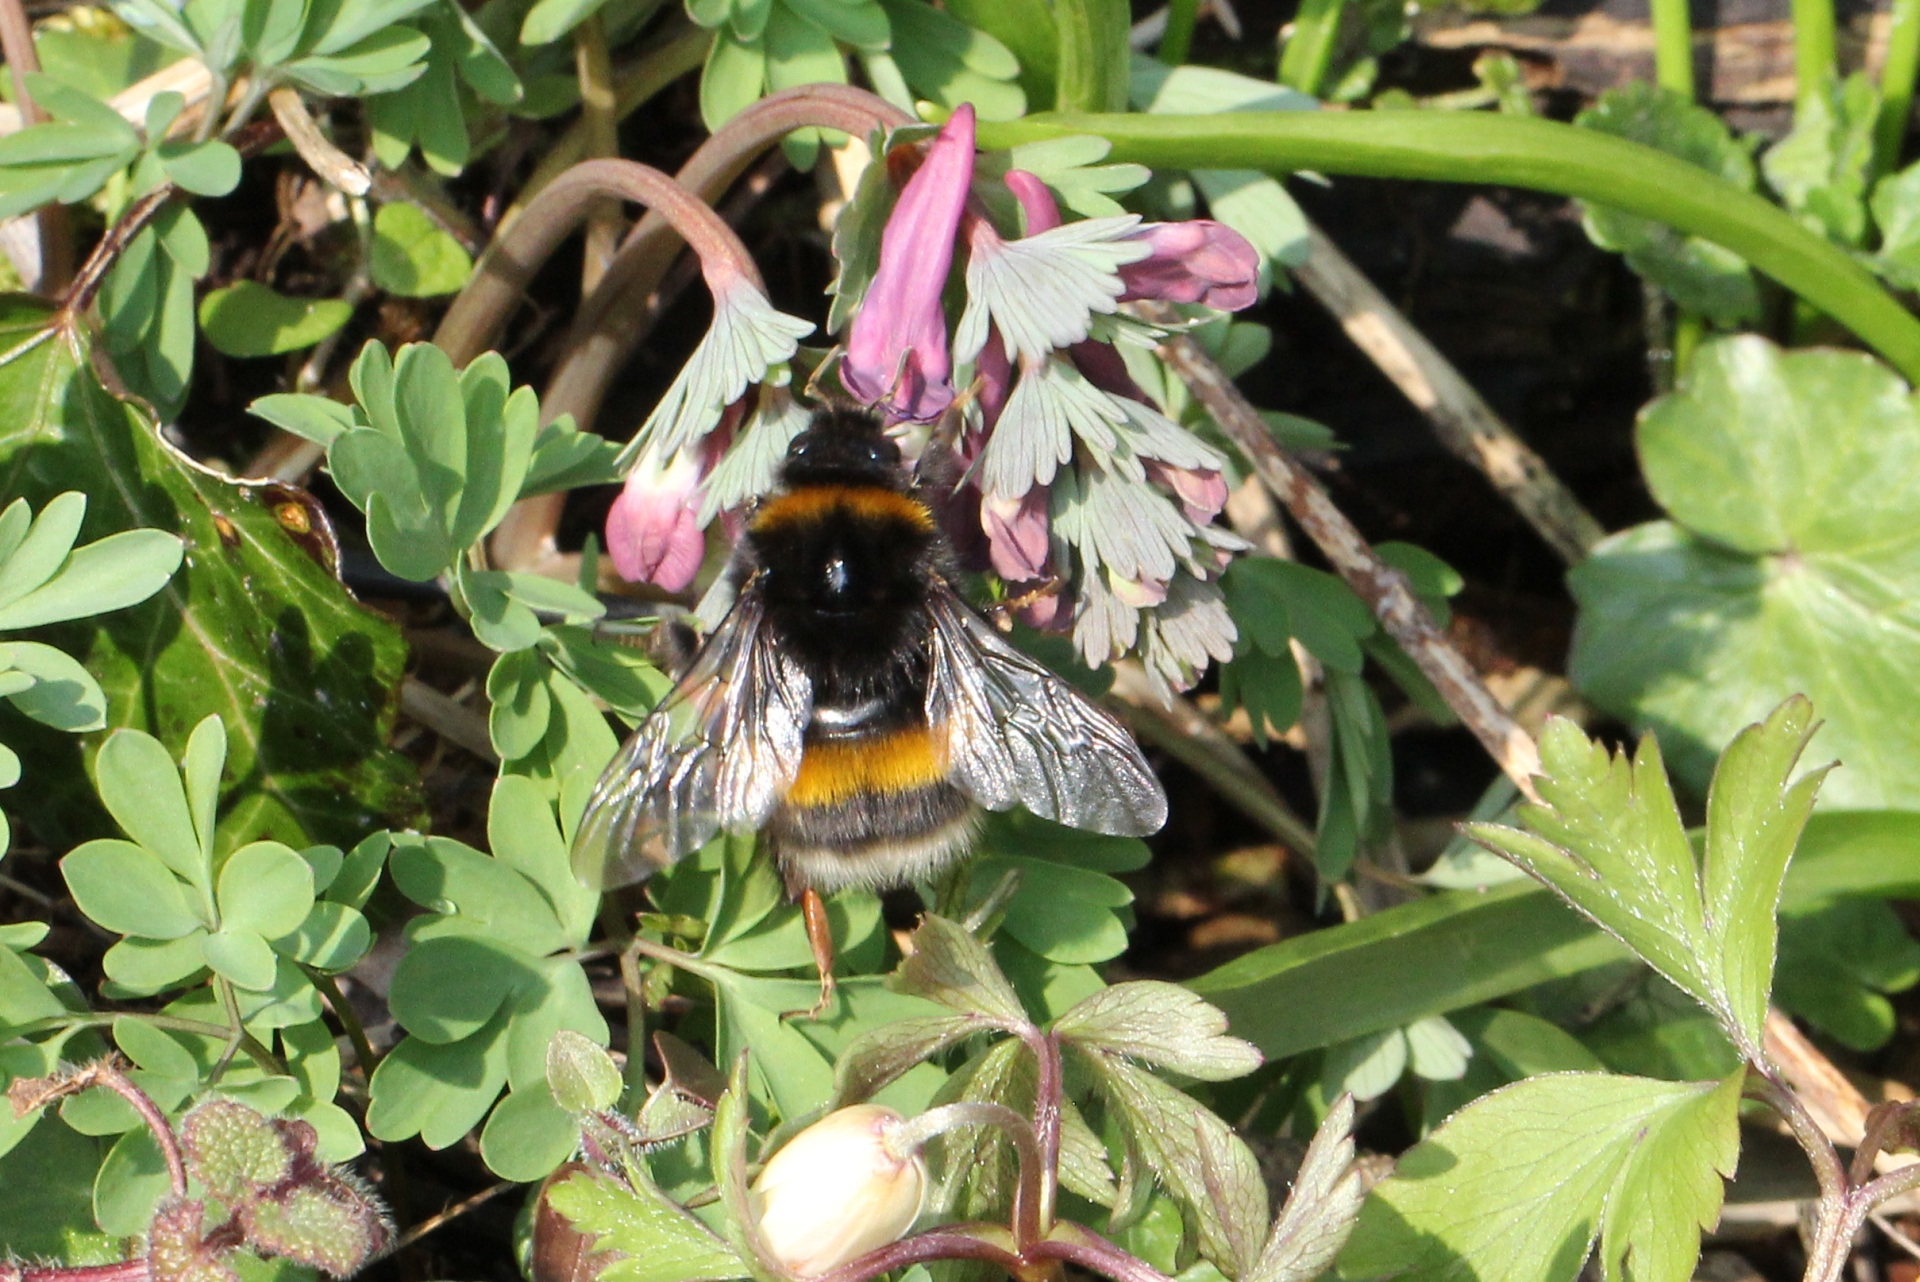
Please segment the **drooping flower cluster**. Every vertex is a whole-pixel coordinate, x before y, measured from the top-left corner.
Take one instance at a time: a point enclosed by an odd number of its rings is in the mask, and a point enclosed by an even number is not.
[[[1129,372],[1129,360],[1146,361],[1164,331],[1120,313],[1120,303],[1146,298],[1234,311],[1256,301],[1259,255],[1243,237],[1215,222],[1146,223],[1127,213],[1063,222],[1054,193],[1040,175],[1008,169],[999,192],[976,183],[973,115],[964,106],[947,122],[899,193],[869,281],[841,281],[841,291],[864,287],[838,371],[843,387],[894,421],[927,422],[956,405],[963,419],[956,444],[993,568],[1028,605],[1029,622],[1071,629],[1082,656],[1095,665],[1136,649],[1156,683],[1187,686],[1210,661],[1229,658],[1235,633],[1214,580],[1239,539],[1213,525],[1227,495],[1219,453],[1167,417]],[[949,342],[946,301],[955,248],[964,249],[965,302]],[[1011,203],[1021,235],[993,212]]]
[[[1121,303],[1147,299],[1231,311],[1255,302],[1260,255],[1242,236],[1211,220],[1150,224],[1097,196],[1093,216],[1063,222],[1060,201],[1087,213],[1084,185],[1051,186],[1043,174],[1012,166],[995,182],[975,149],[973,110],[962,106],[931,141],[885,144],[844,217],[834,246],[842,264],[833,317],[850,319],[833,373],[847,395],[897,425],[910,455],[931,439],[951,444],[959,477],[954,493],[936,498],[958,546],[1005,581],[1028,623],[1071,632],[1081,654],[1093,665],[1136,651],[1160,687],[1186,687],[1211,661],[1230,658],[1235,632],[1215,580],[1239,540],[1213,523],[1227,498],[1221,455],[1171,418],[1142,385],[1165,385],[1152,350],[1167,331],[1122,312]],[[680,591],[692,580],[704,553],[704,525],[769,487],[787,446],[806,419],[784,385],[805,323],[778,313],[748,281],[715,281],[716,320],[701,348],[634,440],[629,481],[608,522],[608,549],[622,574]]]

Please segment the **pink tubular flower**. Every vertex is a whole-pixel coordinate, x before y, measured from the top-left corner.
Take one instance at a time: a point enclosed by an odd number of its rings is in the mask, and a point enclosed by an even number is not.
[[[987,537],[992,568],[1007,583],[1046,579],[1052,573],[1047,491],[1037,485],[1018,498],[982,497],[981,520]]]
[[[609,513],[606,526],[606,545],[617,572],[629,582],[650,582],[669,592],[679,592],[691,584],[705,557],[705,536],[698,522],[703,474],[697,447],[677,452],[663,466],[656,455],[646,454],[629,474]]]
[[[1258,251],[1237,232],[1212,220],[1191,220],[1179,222],[1143,224],[1131,238],[1146,241],[1154,250],[1150,257],[1118,268],[1126,289],[1121,301],[1152,298],[1177,303],[1198,303],[1222,311],[1237,311],[1257,302]]]
[[[877,269],[849,332],[840,373],[843,384],[863,403],[880,406],[892,420],[930,421],[952,403],[951,360],[942,295],[952,260],[955,238],[973,172],[975,121],[972,105],[962,104],[934,139],[919,170],[907,181],[883,231]]]
[[[1170,491],[1180,500],[1185,516],[1197,526],[1206,526],[1224,509],[1229,493],[1227,484],[1220,471],[1209,469],[1195,469],[1175,466],[1149,458],[1144,462],[1149,477]]]
[[[1049,188],[1035,175],[1026,171],[1014,169],[1007,172],[1004,181],[1021,206],[1026,221],[1025,235],[1036,235],[1059,226],[1061,221],[1057,205]]]

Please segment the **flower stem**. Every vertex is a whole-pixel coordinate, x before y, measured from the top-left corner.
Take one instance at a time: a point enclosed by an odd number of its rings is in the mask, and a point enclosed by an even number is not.
[[[1412,111],[1268,112],[1185,117],[1149,115],[1049,115],[978,126],[980,145],[988,150],[1055,137],[1094,134],[1110,140],[1112,162],[1136,162],[1155,169],[1242,168],[1280,174],[1299,171],[1515,186],[1593,200],[1658,221],[1731,250],[1854,331],[1910,380],[1920,381],[1920,322],[1843,250],[1805,228],[1770,202],[1651,147],[1544,119],[1490,113]]]
[[[1023,1252],[1043,1236],[1042,1213],[1045,1164],[1034,1127],[1017,1113],[1005,1106],[982,1101],[960,1101],[931,1109],[896,1126],[888,1136],[888,1147],[902,1159],[917,1151],[933,1137],[961,1127],[990,1126],[997,1128],[1014,1147],[1018,1156],[1019,1176],[1013,1210],[1014,1245]]]
[[[1876,123],[1875,144],[1875,173],[1889,173],[1897,166],[1912,111],[1916,79],[1920,74],[1920,0],[1892,0],[1887,49],[1881,72],[1882,110]]]
[[[1796,91],[1796,103],[1803,103],[1812,94],[1822,92],[1836,72],[1837,64],[1836,30],[1833,0],[1792,0],[1791,12],[1794,35]]]
[[[611,197],[646,205],[708,264],[733,270],[760,289],[762,277],[740,238],[707,205],[658,169],[627,160],[599,158],[572,167],[532,201],[519,220],[495,242],[445,316],[433,340],[461,367],[488,348],[523,296],[532,277],[568,235],[588,220],[601,200]]]
[[[1156,54],[1160,61],[1171,66],[1183,65],[1188,59],[1197,18],[1198,0],[1169,0],[1166,26]]]
[[[1291,26],[1291,31],[1280,59],[1278,78],[1281,83],[1302,93],[1317,97],[1331,65],[1347,0],[1303,0]]]
[[[1165,339],[1159,351],[1171,370],[1179,376],[1342,577],[1370,607],[1390,637],[1408,654],[1521,791],[1535,798],[1533,777],[1540,769],[1537,745],[1501,704],[1433,620],[1402,573],[1386,564],[1320,486],[1277,445],[1263,420],[1215,362],[1183,334]]]
[[[1034,1258],[1062,1260],[1119,1282],[1170,1282],[1165,1275],[1100,1235],[1078,1224],[1063,1222],[1049,1239],[1036,1245],[1028,1254]]]
[[[1651,0],[1651,12],[1655,41],[1655,80],[1659,86],[1692,100],[1696,96],[1689,0]]]
[[[636,343],[640,330],[631,319],[646,312],[647,300],[664,279],[679,248],[679,235],[662,215],[650,212],[630,231],[594,292],[583,300],[564,345],[565,354],[540,400],[549,413],[571,413],[583,429],[593,422],[607,386]],[[703,144],[677,173],[674,180],[703,201],[715,201],[766,151],[793,129],[816,125],[863,137],[878,129],[910,124],[913,118],[874,94],[846,86],[816,84],[774,93],[738,114]]]

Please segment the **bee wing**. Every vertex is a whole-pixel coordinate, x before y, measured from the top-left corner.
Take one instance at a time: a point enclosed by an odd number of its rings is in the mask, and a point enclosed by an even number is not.
[[[936,585],[929,599],[932,641],[925,707],[928,725],[943,729],[952,780],[985,808],[1000,812],[1020,803],[1037,816],[1078,828],[1112,835],[1143,836],[1159,830],[1168,815],[1166,795],[1129,732],[1113,717],[1087,701],[1058,676],[1005,641],[991,625],[944,585]]]
[[[588,884],[609,888],[641,880],[698,849],[722,829],[744,830],[761,827],[792,782],[802,755],[803,733],[811,712],[811,681],[777,643],[768,627],[762,595],[748,584],[667,697],[639,727],[596,784],[574,842],[575,873]]]

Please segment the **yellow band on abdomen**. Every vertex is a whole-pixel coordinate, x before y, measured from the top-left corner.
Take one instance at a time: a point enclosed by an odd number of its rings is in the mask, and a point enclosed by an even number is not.
[[[864,794],[893,794],[907,792],[939,782],[947,775],[945,764],[930,732],[922,725],[868,737],[807,744],[795,779],[784,798],[788,806],[803,808],[838,804]]]

